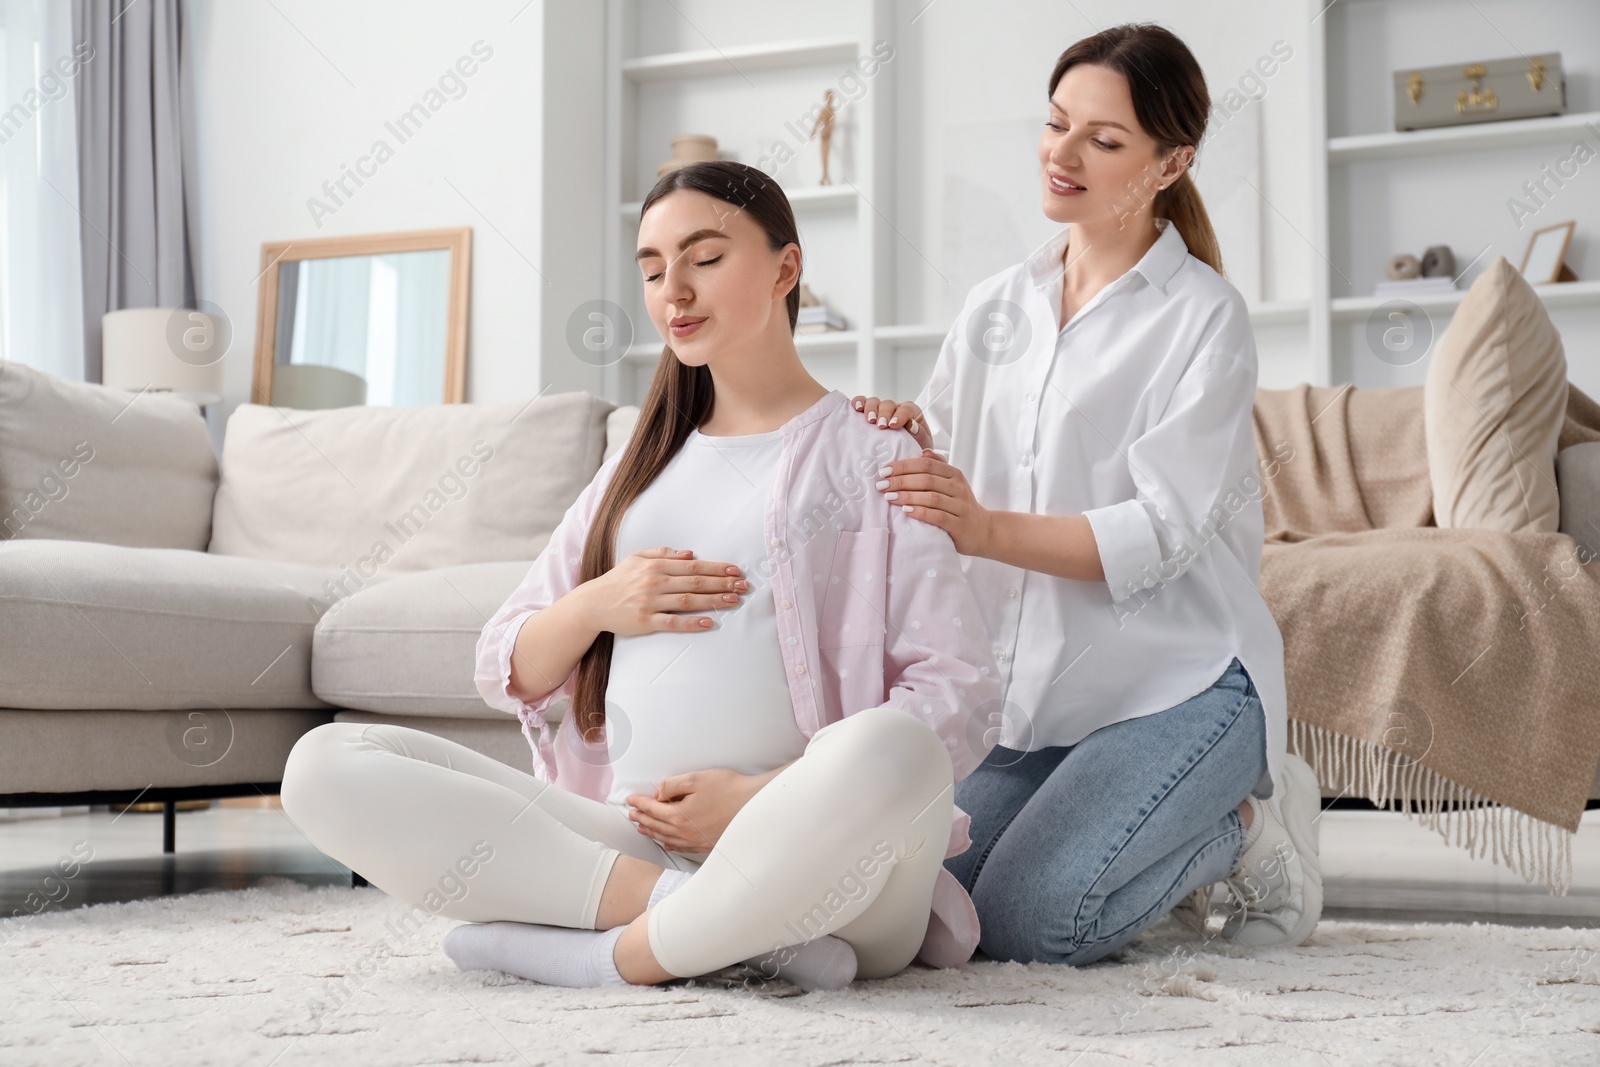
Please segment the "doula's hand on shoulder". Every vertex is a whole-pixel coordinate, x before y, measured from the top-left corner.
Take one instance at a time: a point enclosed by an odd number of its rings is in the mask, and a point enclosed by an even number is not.
[[[640,550],[623,558],[609,572],[579,586],[596,629],[624,637],[666,630],[685,632],[711,629],[711,617],[689,613],[737,607],[750,585],[734,563],[694,559],[692,550],[661,547]]]
[[[921,447],[927,449],[932,447],[932,439],[920,408],[913,402],[897,402],[892,400],[856,395],[852,401],[853,407],[864,414],[868,421],[887,429],[904,429],[909,432]]]

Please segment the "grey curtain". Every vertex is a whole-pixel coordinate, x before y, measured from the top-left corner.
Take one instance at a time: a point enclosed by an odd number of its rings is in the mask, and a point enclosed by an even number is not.
[[[180,63],[181,33],[179,0],[72,0],[73,37],[94,47],[94,60],[84,66],[76,91],[85,345],[85,381],[102,381],[101,316],[108,311],[131,307],[193,307],[194,291],[185,202],[180,113]]]

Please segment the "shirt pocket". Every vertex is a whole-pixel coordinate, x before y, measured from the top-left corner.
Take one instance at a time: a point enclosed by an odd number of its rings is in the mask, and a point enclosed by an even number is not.
[[[843,530],[839,534],[818,617],[818,649],[884,645],[886,628],[888,529],[884,527],[855,531]]]

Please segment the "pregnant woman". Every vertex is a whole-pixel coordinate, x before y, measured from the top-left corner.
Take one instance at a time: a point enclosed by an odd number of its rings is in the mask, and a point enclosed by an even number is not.
[[[316,845],[395,897],[468,922],[447,934],[444,949],[462,969],[496,969],[550,984],[654,983],[750,962],[811,989],[896,974],[917,957],[932,965],[959,965],[978,942],[973,904],[941,862],[967,845],[967,817],[953,806],[953,782],[973,771],[995,740],[983,723],[999,693],[999,672],[951,536],[892,507],[870,488],[881,464],[919,454],[911,435],[878,433],[804,370],[793,343],[802,260],[792,210],[775,181],[752,167],[724,161],[690,164],[662,178],[643,201],[637,253],[650,320],[668,339],[628,446],[609,458],[566,513],[522,583],[481,631],[475,680],[490,705],[518,715],[534,751],[534,776],[427,733],[392,725],[325,724],[298,740],[283,776],[283,808]],[[569,707],[555,731],[544,714],[564,697]]]
[[[1322,906],[1315,826],[1321,795],[1308,765],[1287,753],[1283,640],[1259,593],[1263,488],[1251,426],[1257,362],[1244,299],[1222,276],[1218,245],[1189,172],[1211,105],[1199,66],[1181,41],[1159,26],[1125,24],[1076,42],[1052,69],[1038,159],[1045,215],[1065,227],[1024,261],[973,287],[916,404],[855,397],[870,422],[917,435],[923,455],[892,461],[878,487],[905,514],[948,532],[962,553],[1006,682],[998,745],[957,790],[956,801],[972,815],[972,848],[946,862],[977,904],[986,956],[1083,965],[1123,946],[1177,905],[1190,924],[1250,946],[1297,945],[1312,933]],[[1211,885],[1223,882],[1226,907],[1212,915]]]

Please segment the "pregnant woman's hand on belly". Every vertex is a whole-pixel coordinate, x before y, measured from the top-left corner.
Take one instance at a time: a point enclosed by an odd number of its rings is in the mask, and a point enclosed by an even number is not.
[[[760,775],[745,775],[722,767],[666,777],[659,783],[655,797],[636,794],[627,797],[630,818],[639,830],[672,851],[691,854],[710,852],[740,809],[784,768],[785,766]]]
[[[640,550],[623,558],[610,571],[580,586],[597,629],[623,637],[661,631],[683,632],[709,629],[713,622],[708,616],[683,613],[736,607],[750,587],[736,564],[694,559],[692,550],[679,550],[663,547]]]

